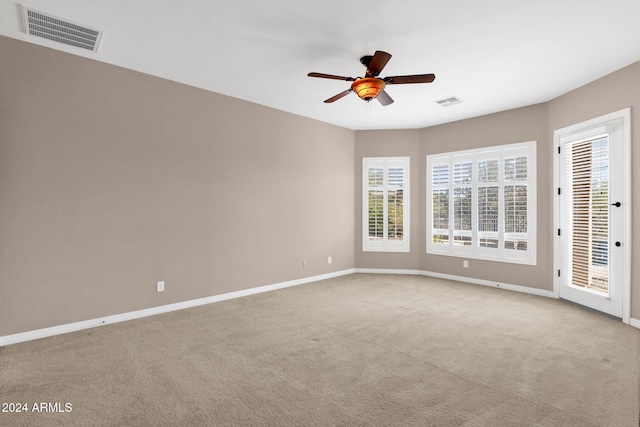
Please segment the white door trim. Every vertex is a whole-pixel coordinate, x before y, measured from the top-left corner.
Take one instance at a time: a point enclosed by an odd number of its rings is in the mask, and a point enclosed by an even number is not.
[[[560,147],[563,136],[577,132],[582,129],[598,126],[606,122],[621,118],[623,122],[622,129],[622,139],[623,161],[620,166],[623,170],[623,174],[626,178],[624,187],[622,191],[623,197],[621,209],[624,209],[625,219],[623,225],[623,240],[624,244],[621,249],[623,258],[622,309],[622,321],[626,324],[630,324],[631,268],[632,225],[631,208],[631,165],[631,109],[627,108],[617,111],[560,129],[554,131],[554,229],[554,275],[553,296],[559,299],[560,291],[560,279],[557,272],[560,268],[560,240],[556,232],[561,226],[560,198],[556,192],[560,185],[560,168],[558,151]]]

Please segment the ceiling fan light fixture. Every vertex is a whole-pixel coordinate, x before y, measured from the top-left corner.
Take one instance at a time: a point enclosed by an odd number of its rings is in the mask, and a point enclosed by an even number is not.
[[[351,86],[352,90],[362,99],[366,101],[369,101],[376,98],[379,94],[386,86],[385,81],[379,78],[367,77],[356,80]]]

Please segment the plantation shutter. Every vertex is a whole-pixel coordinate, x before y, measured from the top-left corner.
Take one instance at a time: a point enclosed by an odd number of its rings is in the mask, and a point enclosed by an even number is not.
[[[536,141],[527,142],[427,156],[427,253],[432,253],[527,264],[535,264],[536,196]]]
[[[473,156],[469,155],[462,155],[453,157],[453,242],[454,246],[471,246],[472,242],[473,218],[472,204],[473,182]]]
[[[431,191],[432,201],[431,207],[432,211],[432,242],[441,245],[445,245],[450,242],[449,199],[449,163],[433,164],[431,177],[432,189]]]
[[[363,158],[363,251],[408,251],[409,247],[408,230],[408,192],[409,158],[405,157],[397,158]]]
[[[404,168],[400,167],[391,167],[388,169],[387,190],[387,230],[389,240],[399,241],[403,241],[404,231]]]
[[[384,169],[380,167],[371,167],[367,169],[368,185],[368,240],[382,240],[384,236]]]
[[[570,228],[572,260],[572,285],[608,293],[608,269],[609,219],[609,178],[608,167],[609,159],[608,136],[600,136],[595,138],[573,142],[566,149],[570,150],[570,155],[566,156],[565,174],[570,177],[570,196],[565,199],[567,212],[572,212]]]
[[[499,195],[500,191],[499,152],[491,152],[485,154],[477,161],[477,200],[478,240],[477,245],[482,248],[498,249],[499,243],[500,219],[500,199]]]
[[[528,190],[527,186],[528,172],[528,160],[526,155],[522,155],[515,157],[506,157],[504,161],[504,190],[505,234],[504,245],[505,249],[522,250],[527,250],[527,234]]]

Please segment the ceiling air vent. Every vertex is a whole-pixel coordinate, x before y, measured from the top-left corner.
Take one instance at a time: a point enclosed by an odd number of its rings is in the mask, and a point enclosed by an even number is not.
[[[96,52],[102,35],[102,31],[94,29],[33,10],[23,6],[22,8],[23,20],[25,31],[28,34],[40,37],[64,44],[81,48]]]
[[[461,100],[455,96],[454,96],[435,101],[435,102],[444,107],[448,107],[457,104],[462,103],[462,100]]]

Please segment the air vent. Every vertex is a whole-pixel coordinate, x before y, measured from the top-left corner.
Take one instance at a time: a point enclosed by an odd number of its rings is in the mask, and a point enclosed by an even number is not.
[[[444,107],[448,107],[457,104],[464,102],[455,96],[454,96],[435,101],[435,102]]]
[[[22,9],[24,29],[26,33],[32,35],[68,45],[96,52],[102,35],[102,31],[94,29],[74,23],[24,7]]]

